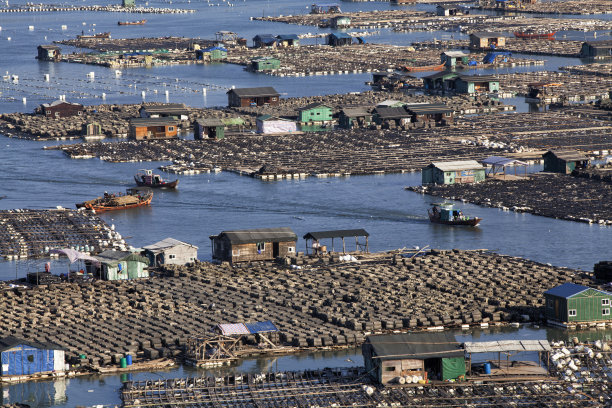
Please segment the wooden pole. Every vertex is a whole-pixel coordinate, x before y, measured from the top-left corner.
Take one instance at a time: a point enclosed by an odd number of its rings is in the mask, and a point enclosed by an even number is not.
[[[343,236],[342,239],[342,244],[343,250],[343,254],[345,254],[345,241]]]
[[[369,253],[369,247],[368,240],[368,236],[366,236],[366,253]]]

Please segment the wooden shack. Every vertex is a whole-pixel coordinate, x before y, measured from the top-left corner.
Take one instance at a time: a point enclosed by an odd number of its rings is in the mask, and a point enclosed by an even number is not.
[[[221,261],[228,261],[232,263],[252,261],[272,260],[278,257],[283,257],[289,255],[294,255],[296,250],[297,236],[289,227],[281,227],[279,228],[269,228],[246,230],[242,230],[224,231],[217,235],[210,236],[212,243],[212,258]]]
[[[253,39],[253,47],[256,48],[275,47],[277,43],[277,39],[274,35],[270,34],[258,34],[260,35],[256,35]]]
[[[344,46],[353,44],[353,37],[348,34],[344,33],[332,33],[327,36],[327,44],[331,46]]]
[[[594,41],[584,42],[582,45],[580,55],[583,58],[593,57],[598,58],[608,57],[612,57],[612,40],[604,40],[602,41]]]
[[[404,125],[411,122],[412,114],[406,110],[403,106],[399,107],[394,107],[378,106],[373,111],[374,115],[373,118],[375,123],[381,125],[383,124]]]
[[[142,118],[168,118],[178,120],[188,120],[189,118],[190,111],[185,104],[171,103],[165,104],[143,104],[139,109],[139,116]]]
[[[473,94],[477,93],[498,92],[500,88],[500,84],[499,79],[491,75],[475,75],[471,76],[467,75],[460,75],[453,79],[454,85],[453,87],[457,93]]]
[[[469,64],[469,59],[470,53],[465,51],[459,50],[453,50],[451,51],[445,51],[440,54],[441,62],[444,63],[447,68],[451,68],[456,66],[458,61],[465,65]]]
[[[136,140],[169,139],[178,137],[178,128],[176,120],[165,118],[134,118],[129,120],[129,138]]]
[[[50,103],[41,104],[39,108],[40,112],[46,117],[51,118],[57,118],[57,119],[76,116],[82,116],[84,112],[84,108],[82,104],[68,102],[60,100],[55,101]]]
[[[437,126],[444,126],[452,124],[454,120],[454,110],[442,103],[433,103],[429,104],[409,104],[404,106],[404,108],[411,116],[411,122],[418,122],[431,123]]]
[[[297,125],[295,121],[277,116],[269,115],[262,115],[256,118],[256,123],[257,133],[262,134],[282,134],[293,133],[297,131]]]
[[[308,122],[321,123],[330,122],[333,120],[332,113],[333,115],[332,109],[330,106],[320,103],[315,102],[300,108],[298,108],[298,121],[304,123]]]
[[[486,168],[475,160],[466,160],[464,161],[433,162],[422,169],[422,184],[449,184],[472,183],[484,181],[486,176],[485,174]]]
[[[142,256],[128,251],[107,250],[93,257],[99,262],[85,261],[87,273],[88,273],[99,279],[112,281],[117,280],[127,280],[150,277],[147,269],[149,262],[148,258]]]
[[[425,333],[421,332],[368,336],[362,347],[365,369],[372,379],[383,385],[403,382],[400,378],[406,379],[409,375],[411,383],[416,376],[417,380],[456,380],[465,376],[466,370],[464,352],[459,342],[448,332]]]
[[[272,87],[256,87],[254,88],[240,88],[232,89],[227,92],[228,98],[228,107],[244,107],[270,105],[274,106],[279,104],[279,100],[280,94]]]
[[[498,32],[476,32],[469,35],[470,43],[469,47],[472,49],[484,49],[482,48],[490,49],[503,48],[505,45],[506,35],[502,33]]]
[[[62,373],[66,370],[65,357],[65,349],[58,345],[51,343],[40,343],[11,336],[0,338],[0,376],[5,377],[17,377],[47,373]]]
[[[306,233],[303,237],[306,244],[306,252],[308,255],[309,249],[309,241],[311,241],[312,252],[316,255],[326,253],[328,249],[326,245],[325,246],[321,244],[321,240],[326,239],[331,239],[331,247],[329,248],[330,252],[334,252],[334,239],[341,239],[342,245],[342,252],[346,254],[346,245],[345,238],[354,237],[355,239],[355,252],[369,252],[369,233],[364,229],[351,229],[347,230],[334,230],[310,232]],[[359,237],[365,237],[365,242],[359,242]]]
[[[294,34],[280,34],[282,35],[277,35],[277,42],[279,47],[298,47],[300,43],[298,35]]]
[[[459,16],[464,14],[463,12],[458,6],[452,5],[442,4],[444,5],[440,5],[436,6],[436,15],[439,16]]]
[[[339,116],[339,126],[344,129],[361,128],[369,126],[372,122],[373,116],[368,107],[348,107],[341,110]]]
[[[209,139],[216,139],[220,140],[225,138],[225,126],[224,122],[220,119],[216,118],[200,118],[195,121],[194,128],[194,139],[198,140]]]
[[[198,247],[172,238],[167,238],[160,241],[143,247],[143,255],[149,259],[149,266],[157,267],[163,265],[184,265],[197,260],[197,253]]]
[[[612,304],[612,293],[610,292],[571,283],[568,282],[544,292],[545,302],[545,318],[551,323],[565,326],[570,324],[608,322],[612,321],[612,316],[610,312]]]
[[[259,57],[251,60],[250,65],[250,69],[257,72],[276,70],[280,69],[281,65],[280,59],[272,57]]]
[[[223,47],[217,46],[209,47],[202,49],[196,50],[196,60],[209,61],[218,61],[223,59],[227,57],[227,49]]]
[[[575,150],[567,149],[569,150],[550,150],[543,155],[544,163],[544,167],[543,171],[546,172],[569,174],[575,169],[584,168],[589,164],[589,158],[583,154]]]
[[[61,50],[59,46],[53,45],[40,45],[36,48],[38,52],[37,59],[41,61],[59,61],[61,58]]]
[[[424,87],[427,91],[440,90],[447,90],[451,87],[450,83],[460,75],[456,73],[451,71],[442,71],[423,77]]]
[[[330,27],[333,29],[341,29],[350,28],[351,24],[351,18],[348,16],[335,16],[330,19]]]

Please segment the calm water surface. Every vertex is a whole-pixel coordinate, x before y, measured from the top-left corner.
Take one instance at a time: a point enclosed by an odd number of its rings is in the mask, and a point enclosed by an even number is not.
[[[310,230],[364,228],[369,231],[371,251],[430,245],[437,248],[486,248],[551,264],[591,270],[594,263],[610,256],[610,228],[556,220],[462,204],[463,212],[485,218],[480,228],[469,229],[430,225],[425,213],[433,198],[404,191],[403,186],[420,184],[420,174],[412,174],[264,182],[228,173],[181,176],[180,190],[156,192],[152,207],[101,215],[107,223],[114,224],[131,245],[138,247],[170,236],[200,246],[199,259],[210,260],[210,235],[227,229],[290,226],[300,237]],[[88,12],[0,14],[0,72],[19,75],[19,84],[0,80],[0,112],[31,111],[40,103],[49,102],[64,94],[70,100],[88,104],[142,102],[141,92],[146,91],[146,101],[167,101],[164,94],[168,89],[170,102],[182,102],[195,106],[225,105],[227,87],[273,86],[285,96],[301,96],[366,90],[364,82],[370,79],[368,74],[296,78],[279,78],[245,72],[240,66],[222,64],[177,66],[127,70],[118,78],[111,69],[73,64],[36,62],[36,45],[73,37],[82,32],[111,32],[114,38],[168,35],[213,38],[216,31],[231,30],[248,39],[259,33],[303,33],[330,32],[313,27],[249,21],[251,16],[301,13],[310,7],[311,1],[289,0],[279,2],[267,0],[235,1],[236,7],[209,7],[203,1],[150,1],[149,6],[195,8],[200,12],[187,15],[145,15]],[[130,186],[133,174],[141,167],[153,168],[163,163],[136,163],[112,164],[97,160],[69,160],[59,151],[42,151],[43,143],[0,138],[0,171],[2,175],[0,209],[68,207],[106,191],[121,191]],[[64,381],[21,384],[2,388],[2,402],[25,402],[35,406],[71,407],[77,405],[118,404],[121,376],[83,377]],[[288,370],[363,364],[359,350],[329,353],[312,353],[269,359],[250,359],[233,368],[212,373]],[[457,333],[457,340],[479,339],[538,338],[556,339],[568,335],[551,329],[523,328],[517,331]],[[366,38],[368,42],[382,42],[399,45],[435,38],[466,38],[458,33],[431,32],[397,33],[382,29],[378,35]],[[42,268],[42,261],[0,262],[0,279],[19,277]],[[578,59],[542,57],[547,60],[546,66],[484,71],[478,73],[504,73],[549,69],[580,63]],[[208,372],[181,367],[170,371],[132,374],[133,379],[164,378],[208,374]],[[386,3],[358,3],[342,2],[344,11],[381,10],[397,7]],[[141,18],[149,20],[145,26],[117,27],[118,20],[135,20]],[[53,270],[64,271],[66,266],[60,261],[53,261]],[[579,39],[591,34],[568,32],[568,37]],[[416,9],[431,11],[435,6],[419,5]],[[584,336],[608,336],[608,332],[595,332]],[[85,74],[94,71],[96,80],[88,81]],[[87,0],[76,4],[106,4]],[[52,81],[45,83],[43,78],[48,72]],[[10,5],[25,4],[20,0]]]

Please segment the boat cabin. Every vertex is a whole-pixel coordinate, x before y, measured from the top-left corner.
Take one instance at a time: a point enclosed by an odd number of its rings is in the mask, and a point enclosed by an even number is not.
[[[453,204],[447,203],[442,203],[440,204],[434,204],[432,208],[431,213],[437,216],[439,215],[439,221],[453,221],[460,220],[464,218],[462,211],[454,208]]]

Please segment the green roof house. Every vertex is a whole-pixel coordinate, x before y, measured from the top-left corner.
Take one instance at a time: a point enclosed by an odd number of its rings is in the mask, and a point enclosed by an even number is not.
[[[313,103],[298,109],[299,114],[298,117],[298,121],[302,123],[313,122],[328,122],[332,121],[332,108],[326,105],[319,103]]]
[[[566,326],[577,323],[593,323],[612,322],[612,318],[610,312],[612,300],[612,293],[571,283],[565,283],[561,285],[544,292],[545,302],[545,314],[547,321],[557,325]]]

